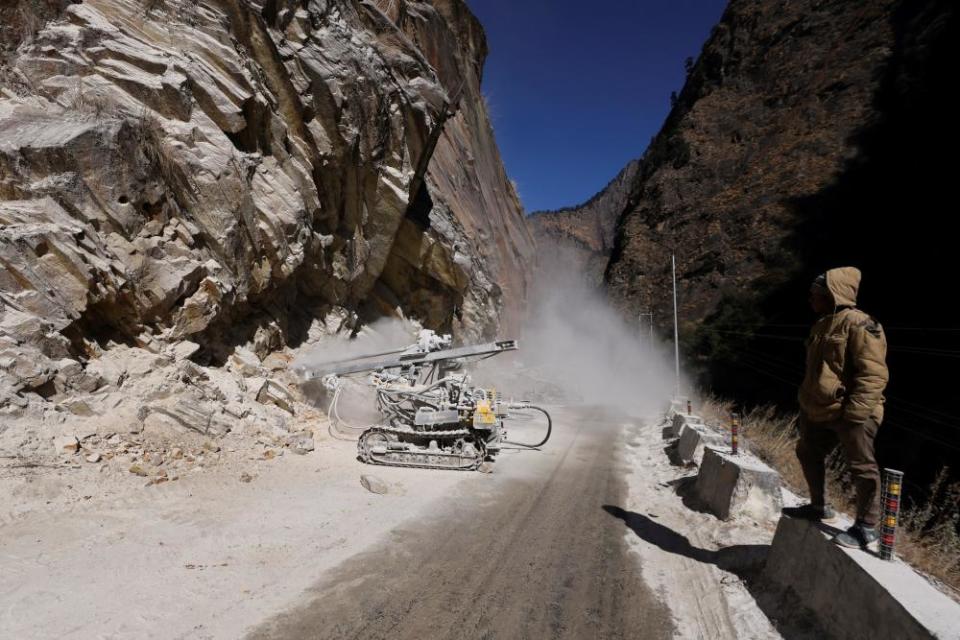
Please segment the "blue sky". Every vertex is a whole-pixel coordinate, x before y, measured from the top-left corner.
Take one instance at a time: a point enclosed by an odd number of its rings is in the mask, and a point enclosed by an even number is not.
[[[630,160],[640,156],[667,116],[671,91],[679,91],[685,78],[684,59],[698,56],[703,43],[723,12],[726,0],[677,0],[656,2],[628,0],[466,0],[485,27],[490,50],[485,69],[483,90],[489,102],[497,140],[510,177],[516,181],[527,212],[579,204],[595,194]]]

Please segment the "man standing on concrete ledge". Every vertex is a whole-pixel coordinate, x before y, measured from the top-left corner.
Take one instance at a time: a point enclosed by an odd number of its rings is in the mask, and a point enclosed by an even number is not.
[[[851,528],[835,537],[835,542],[843,546],[876,549],[878,538],[880,473],[875,459],[874,440],[883,416],[884,390],[888,381],[885,335],[879,323],[855,306],[861,275],[857,268],[845,267],[830,270],[815,279],[809,292],[812,309],[821,316],[814,325],[807,341],[806,370],[798,395],[801,412],[798,421],[800,437],[796,450],[811,496],[811,504],[782,510],[787,515],[815,520],[832,520],[836,516],[825,500],[825,458],[840,442],[856,488],[856,522]]]

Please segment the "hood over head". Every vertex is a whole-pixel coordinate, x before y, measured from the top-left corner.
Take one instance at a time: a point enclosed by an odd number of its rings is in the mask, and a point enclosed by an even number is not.
[[[859,287],[861,279],[861,274],[860,270],[854,267],[841,267],[828,270],[825,275],[827,288],[832,296],[836,306],[855,306]]]

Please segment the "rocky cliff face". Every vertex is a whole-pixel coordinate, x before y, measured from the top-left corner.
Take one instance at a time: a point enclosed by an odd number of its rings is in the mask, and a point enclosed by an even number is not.
[[[894,2],[881,0],[853,4],[837,1],[772,2],[733,0],[706,44],[664,126],[644,156],[631,204],[622,217],[606,278],[611,296],[632,311],[644,306],[667,311],[671,251],[677,255],[683,316],[695,324],[716,312],[724,297],[751,293],[765,282],[782,281],[798,267],[796,254],[784,246],[784,239],[800,222],[795,200],[828,187],[859,152],[853,136],[879,116],[872,105],[895,38],[890,18]]]
[[[415,317],[435,319],[431,324],[444,327],[450,321],[457,332],[492,335],[498,325],[507,333],[517,331],[527,297],[529,272],[534,256],[534,243],[515,190],[504,169],[480,89],[487,48],[483,29],[461,0],[434,0],[431,4],[382,1],[384,11],[421,50],[447,92],[457,104],[456,113],[445,123],[426,171],[425,189],[417,195],[401,227],[381,281]]]
[[[27,415],[78,395],[118,389],[124,378],[98,374],[97,364],[116,348],[222,365],[238,346],[262,359],[272,353],[381,315],[403,315],[467,338],[493,335],[523,305],[532,240],[515,193],[504,173],[480,95],[480,82],[486,47],[482,28],[461,0],[222,0],[200,3],[176,0],[90,0],[83,2],[19,2],[5,8],[0,91],[0,406],[7,415]]]
[[[543,241],[561,246],[575,263],[575,269],[583,273],[588,283],[599,286],[602,282],[604,272],[613,247],[617,222],[627,204],[640,164],[637,159],[629,163],[607,186],[582,205],[555,211],[542,211],[531,214],[530,221],[536,235]]]
[[[887,463],[909,471],[921,485],[940,462],[957,463],[951,360],[960,348],[957,319],[933,302],[943,298],[943,276],[955,274],[953,238],[940,211],[953,199],[953,151],[960,142],[950,94],[959,32],[955,3],[933,0],[923,2],[812,0],[782,2],[732,0],[703,49],[660,133],[643,157],[630,201],[620,220],[606,278],[609,296],[626,311],[653,308],[658,319],[670,318],[670,253],[677,255],[682,347],[692,371],[708,372],[712,390],[761,403],[779,399],[790,408],[802,370],[802,342],[812,317],[805,294],[812,277],[830,267],[853,264],[864,272],[859,305],[887,326],[891,375],[887,415],[880,441]]]
[[[688,320],[688,338],[701,321],[760,323],[772,313],[793,312],[769,309],[768,300],[789,289],[803,307],[807,282],[814,274],[836,263],[854,263],[885,275],[883,254],[904,249],[903,237],[880,222],[886,216],[899,216],[945,188],[932,177],[944,172],[937,157],[944,140],[954,140],[956,128],[939,104],[944,68],[956,22],[953,9],[945,2],[906,3],[884,0],[856,3],[835,1],[771,2],[733,0],[710,36],[662,130],[645,153],[629,203],[620,221],[606,279],[611,298],[626,309],[653,307],[669,318],[669,255],[676,252],[682,316]],[[924,210],[903,224],[911,238],[923,225]],[[870,272],[864,278],[869,294]]]

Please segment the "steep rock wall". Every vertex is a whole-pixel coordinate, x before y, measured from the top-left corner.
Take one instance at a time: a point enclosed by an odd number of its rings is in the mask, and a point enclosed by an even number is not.
[[[576,270],[582,272],[586,281],[592,285],[598,286],[602,284],[604,272],[613,248],[617,223],[627,204],[640,164],[637,159],[627,164],[611,182],[584,204],[555,211],[541,211],[531,214],[530,221],[536,236],[546,242],[560,247],[565,251],[565,256],[574,261]]]
[[[300,344],[332,317],[348,323],[385,314],[402,314],[465,337],[496,334],[504,307],[508,316],[523,304],[532,240],[500,161],[478,89],[485,50],[482,29],[460,0],[424,2],[349,0],[221,0],[199,3],[176,0],[90,0],[80,4],[47,2],[25,27],[5,30],[0,88],[0,340],[2,400],[31,391],[61,397],[66,390],[50,386],[63,367],[83,366],[116,343],[158,350],[188,338],[202,347],[195,360],[222,362],[236,345],[249,344],[262,358],[275,349]],[[22,2],[12,10],[19,18],[30,15]]]
[[[488,48],[482,26],[460,0],[435,0],[431,3],[381,3],[390,17],[423,52],[457,109],[444,126],[427,169],[422,192],[416,194],[411,213],[404,221],[381,281],[392,294],[424,317],[449,318],[456,331],[493,326],[485,319],[491,306],[502,309],[501,330],[517,332],[527,297],[529,271],[534,259],[534,241],[513,186],[504,169],[481,91],[482,71]],[[429,293],[438,289],[450,292],[445,306],[437,307],[438,296]],[[427,265],[440,262],[446,263],[431,270]]]

